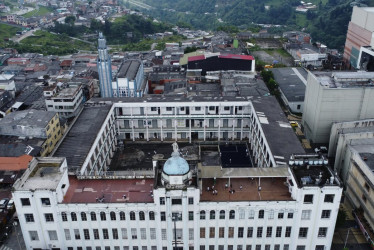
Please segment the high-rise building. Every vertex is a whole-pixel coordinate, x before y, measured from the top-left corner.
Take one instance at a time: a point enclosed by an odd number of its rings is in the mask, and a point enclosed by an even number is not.
[[[99,77],[100,85],[100,96],[103,97],[113,97],[112,84],[112,80],[111,59],[107,50],[106,40],[101,32],[99,33],[98,46],[98,57],[97,64]]]

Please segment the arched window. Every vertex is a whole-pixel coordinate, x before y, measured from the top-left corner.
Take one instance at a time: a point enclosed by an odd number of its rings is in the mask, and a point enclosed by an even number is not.
[[[250,210],[249,213],[249,219],[254,219],[255,215],[255,211],[254,210]]]
[[[130,214],[130,220],[135,220],[135,212],[131,211]]]
[[[206,216],[206,215],[205,211],[200,211],[200,220],[205,220]]]
[[[210,212],[210,219],[215,219],[215,212],[216,211],[212,210]]]
[[[96,221],[96,213],[95,212],[91,212],[90,214],[91,218],[91,221]]]
[[[222,210],[220,212],[220,217],[218,218],[222,219],[225,219],[225,212],[226,211]]]
[[[149,220],[155,220],[155,215],[153,211],[150,211],[149,214]]]
[[[101,221],[105,221],[106,220],[106,216],[105,212],[100,212],[100,217]]]
[[[111,220],[116,220],[116,216],[115,212],[111,211],[113,212],[110,212],[110,216]]]
[[[142,210],[140,213],[139,211],[139,220],[145,220],[145,214]]]
[[[83,221],[87,221],[87,217],[85,212],[81,212],[81,220]]]
[[[264,210],[260,210],[259,213],[258,218],[263,219],[264,217]]]
[[[120,220],[125,220],[126,219],[125,212],[121,211],[120,214]]]
[[[229,217],[229,219],[235,219],[235,211],[234,210],[230,210]]]
[[[73,212],[72,211],[71,216],[72,221],[77,221],[77,216],[75,212]]]
[[[61,213],[62,221],[67,221],[67,216],[66,212],[63,212]]]

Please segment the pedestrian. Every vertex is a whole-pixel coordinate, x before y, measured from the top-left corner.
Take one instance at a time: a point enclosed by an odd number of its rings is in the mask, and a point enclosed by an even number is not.
[[[212,194],[215,195],[215,190],[212,190]]]
[[[241,184],[240,186],[240,190],[242,191],[242,187],[243,188]]]
[[[207,189],[208,193],[210,191],[210,187],[208,185]]]
[[[218,195],[218,191],[216,189],[215,191],[215,195]]]
[[[212,188],[214,191],[215,186],[213,184]]]
[[[225,189],[229,188],[228,187],[228,183],[225,184]]]

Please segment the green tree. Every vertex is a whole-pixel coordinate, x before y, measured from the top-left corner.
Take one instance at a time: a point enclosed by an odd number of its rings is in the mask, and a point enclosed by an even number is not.
[[[65,23],[70,25],[73,26],[76,20],[76,17],[74,16],[67,16],[65,19]]]

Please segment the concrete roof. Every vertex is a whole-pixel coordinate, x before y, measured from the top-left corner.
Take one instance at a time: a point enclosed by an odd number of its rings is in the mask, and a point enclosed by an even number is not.
[[[141,64],[141,62],[137,60],[126,60],[121,66],[117,75],[118,78],[126,78],[129,80],[134,80]]]
[[[273,72],[275,80],[278,84],[282,92],[289,102],[302,102],[304,101],[306,86],[308,72],[302,68],[274,68],[270,70]]]

